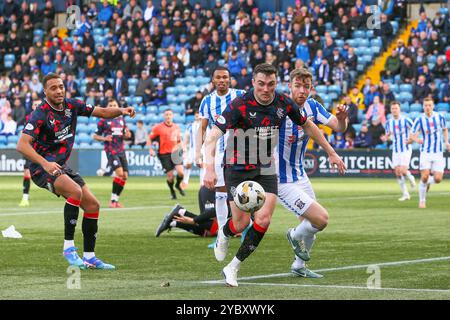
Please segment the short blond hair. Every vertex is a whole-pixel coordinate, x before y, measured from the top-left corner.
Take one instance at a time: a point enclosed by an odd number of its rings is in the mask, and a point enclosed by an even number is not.
[[[294,69],[290,74],[290,82],[292,83],[296,78],[305,79],[311,79],[312,82],[313,76],[312,74],[308,69],[304,68],[297,68],[299,69]]]

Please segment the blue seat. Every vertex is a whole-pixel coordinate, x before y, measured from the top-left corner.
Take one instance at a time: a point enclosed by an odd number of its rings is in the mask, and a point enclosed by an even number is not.
[[[450,107],[449,103],[442,102],[437,104],[436,109],[439,112],[450,112]]]
[[[325,23],[326,32],[327,31],[329,31],[333,30],[333,24],[332,22],[329,22]]]
[[[362,38],[358,39],[357,40],[360,48],[361,47],[369,47],[370,44],[368,39]],[[361,32],[363,32],[362,30]]]
[[[133,99],[133,103],[134,105],[138,105],[142,103],[143,101],[143,100],[142,96],[135,96]]]
[[[192,77],[196,75],[196,70],[194,69],[186,69],[184,73],[186,77]]]
[[[365,66],[364,64],[360,63],[358,63],[357,67],[357,71],[360,72],[362,72],[364,70]]]
[[[80,133],[84,133],[88,134],[90,132],[89,128],[87,124],[81,123],[82,124],[78,124],[77,129],[77,131],[80,135]]]
[[[41,29],[34,29],[33,34],[35,36],[37,36],[42,38],[44,34],[44,31]]]
[[[13,67],[14,63],[14,61],[9,60],[5,60],[4,63],[4,67],[7,69],[11,69]]]
[[[92,140],[91,136],[85,133],[79,133],[77,136],[77,140],[80,144],[80,148],[83,143],[87,143],[89,144]]]
[[[99,28],[94,28],[93,33],[94,36],[103,36],[103,29]]]
[[[178,93],[178,87],[168,87],[166,88],[166,92],[169,96],[169,94],[172,95],[177,95]]]
[[[196,76],[205,76],[204,70],[200,68],[196,70]]]
[[[356,41],[355,39],[347,39],[346,41],[349,45],[351,47],[356,47],[357,42]]]
[[[7,140],[6,136],[0,135],[0,145],[5,145],[7,144]]]
[[[162,113],[169,109],[171,109],[169,105],[163,105],[159,107],[159,112]]]
[[[408,102],[403,102],[405,103],[401,103],[401,108],[402,112],[407,113],[408,113],[412,110],[410,110],[410,106]]]
[[[79,144],[79,148],[82,149],[90,149],[91,146],[89,142],[82,142],[80,143]]]
[[[132,78],[128,79],[128,82],[129,86],[137,86],[138,82],[138,79],[136,78]]]
[[[156,106],[148,105],[146,111],[147,114],[157,114],[158,112],[158,107]]]
[[[16,144],[18,143],[8,143],[6,146],[6,148],[11,149],[15,149],[16,148]]]
[[[366,33],[366,38],[370,38],[369,39],[374,37],[374,31],[372,30],[367,30]]]
[[[97,141],[95,141],[91,144],[91,148],[99,149],[103,149],[103,144]]]
[[[410,105],[410,112],[422,112],[423,109],[421,104],[417,103],[414,103]]]
[[[407,92],[411,93],[413,88],[411,84],[400,84],[399,88],[400,90],[400,92]]]
[[[337,32],[333,30],[334,31],[329,31],[330,35],[332,39],[336,39],[337,37]]]
[[[136,107],[135,108],[136,113],[145,114],[146,112],[146,107],[144,105],[140,105],[138,106],[134,104],[132,104]]]
[[[183,95],[188,94],[188,87],[186,86],[181,86],[179,87],[178,88],[178,95]]]
[[[357,30],[353,32],[353,38],[365,38],[366,36],[365,32],[361,30]]]
[[[177,97],[177,101],[178,103],[182,103],[184,104],[187,99],[188,101],[189,97],[190,96],[184,95],[180,95]]]
[[[410,111],[409,116],[412,120],[414,120],[420,116],[420,112],[411,112]]]
[[[331,93],[328,93],[329,98],[333,101],[337,99],[338,97],[338,93],[334,92],[329,92]]]
[[[18,140],[19,140],[19,136],[17,135],[10,135],[12,136],[8,136],[7,139],[8,144],[11,143],[17,144]]]
[[[394,83],[395,84],[390,84],[390,88],[391,90],[394,94],[399,92],[399,87],[398,85]]]
[[[200,81],[201,77],[190,77],[186,79],[185,86],[196,86],[201,85]]]
[[[413,95],[411,93],[407,92],[402,92],[399,94],[399,98],[400,102],[412,102],[413,100]]]
[[[98,127],[96,123],[89,123],[87,129],[88,127],[88,130],[91,134],[96,132],[96,131]]]
[[[184,123],[185,121],[185,116],[184,116],[177,114],[178,115],[174,115],[174,122],[177,123]]]
[[[340,94],[341,90],[341,87],[337,85],[331,85],[329,86],[328,87],[328,92],[335,92],[339,94]]]
[[[177,78],[175,81],[176,86],[182,86],[186,85],[186,78]]]
[[[129,94],[134,95],[134,94],[136,91],[136,86],[130,85],[128,89]]]
[[[319,85],[315,87],[316,90],[318,94],[322,94],[327,93],[328,89],[327,86],[323,85]]]
[[[176,103],[177,101],[177,96],[173,95],[167,95],[167,101],[169,104],[172,103]]]
[[[373,46],[382,47],[382,40],[378,37],[376,38],[374,38],[370,40],[370,45]]]

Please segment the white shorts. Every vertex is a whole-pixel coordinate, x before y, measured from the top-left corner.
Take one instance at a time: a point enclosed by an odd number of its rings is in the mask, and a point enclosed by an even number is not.
[[[195,165],[195,150],[194,148],[190,148],[187,152],[184,163],[184,165],[190,164]]]
[[[307,210],[310,206],[315,200],[315,195],[310,182],[307,176],[295,182],[289,183],[278,183],[278,200],[284,207],[298,216],[302,216]]]
[[[400,152],[394,152],[392,153],[392,157],[393,167],[404,166],[408,168],[409,168],[411,158],[412,154],[412,149],[408,150],[410,151]]]
[[[435,153],[437,154],[429,153],[423,153],[423,151],[420,155],[420,167],[419,165],[420,170],[430,170],[434,172],[438,172],[443,173],[444,171],[445,165],[445,161],[444,157],[442,153]]]

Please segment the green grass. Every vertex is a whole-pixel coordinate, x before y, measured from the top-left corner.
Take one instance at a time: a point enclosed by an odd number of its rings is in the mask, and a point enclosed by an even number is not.
[[[368,290],[366,286],[369,275],[366,268],[326,271],[324,279],[306,279],[284,276],[240,281],[239,288],[228,288],[221,284],[204,284],[199,281],[221,279],[220,270],[226,263],[216,262],[212,250],[206,248],[212,239],[198,237],[183,231],[164,233],[158,238],[154,238],[154,232],[164,215],[176,202],[169,200],[164,178],[130,178],[121,200],[128,209],[118,210],[103,210],[100,215],[100,227],[96,253],[102,259],[117,266],[117,271],[99,271],[87,270],[81,272],[81,290],[69,290],[66,285],[68,278],[66,262],[61,255],[63,232],[63,200],[33,185],[31,192],[31,208],[24,209],[17,206],[21,197],[21,177],[0,177],[0,230],[12,225],[23,235],[23,239],[0,238],[0,299],[267,299],[450,299],[450,274],[448,270],[449,260],[381,266],[381,290]],[[321,204],[328,209],[330,216],[329,227],[318,236],[309,266],[313,270],[450,256],[448,230],[450,219],[448,208],[450,183],[446,181],[432,187],[428,197],[427,210],[419,210],[416,192],[411,201],[399,203],[399,189],[395,179],[312,179],[314,188]],[[239,277],[288,273],[294,255],[285,238],[286,228],[297,225],[295,217],[278,205],[270,229],[256,252],[242,266]],[[85,178],[90,187],[100,200],[103,207],[107,207],[111,186],[111,178]],[[198,212],[197,195],[198,180],[192,180],[187,197],[179,200],[187,209]],[[239,246],[239,240],[233,239],[226,262],[231,259]],[[76,236],[77,245],[82,248],[80,222]],[[171,283],[167,288],[160,285],[166,282]]]

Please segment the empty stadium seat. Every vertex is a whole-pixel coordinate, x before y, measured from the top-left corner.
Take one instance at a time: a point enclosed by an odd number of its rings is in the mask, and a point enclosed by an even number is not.
[[[407,115],[413,120],[414,120],[420,116],[420,112],[411,112]]]
[[[138,105],[142,103],[143,101],[143,100],[142,96],[135,96],[133,99],[133,103],[134,105]]]
[[[136,78],[131,78],[127,80],[129,81],[128,82],[129,86],[137,86],[139,80]]]
[[[412,91],[412,85],[410,84],[400,84],[399,88],[400,90],[400,92],[407,92],[411,93]]]
[[[184,73],[186,77],[194,77],[196,74],[196,70],[194,69],[186,69]]]
[[[436,109],[439,112],[450,112],[450,107],[449,103],[442,102],[437,104]]]
[[[332,85],[328,86],[328,92],[335,92],[339,94],[341,93],[341,87],[337,85]]]
[[[365,32],[361,30],[355,30],[353,33],[353,38],[365,38],[366,36]]]
[[[18,140],[19,140],[19,136],[17,135],[10,135],[12,136],[8,136],[7,139],[8,144],[13,143],[13,144],[17,144]]]
[[[316,90],[318,94],[322,94],[327,93],[328,89],[327,86],[323,85],[319,85],[315,87]]]
[[[422,112],[423,108],[421,104],[417,103],[414,103],[410,105],[410,109],[409,112]]]
[[[410,110],[410,106],[408,102],[405,102],[401,104],[401,108],[402,112],[407,113],[408,113],[412,110]]]
[[[202,68],[198,68],[197,70],[196,68],[196,74],[197,78],[199,76],[203,76],[201,77],[205,76],[204,70]]]
[[[377,37],[378,38],[374,38],[370,40],[370,45],[373,46],[382,47],[382,42],[381,38]]]
[[[6,136],[0,135],[0,145],[5,145],[7,144],[7,140]]]
[[[146,111],[147,114],[157,114],[158,112],[158,108],[157,106],[149,105],[148,104]]]

